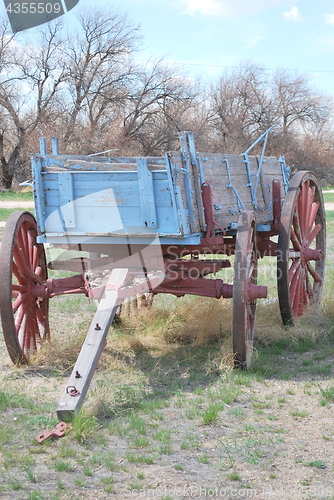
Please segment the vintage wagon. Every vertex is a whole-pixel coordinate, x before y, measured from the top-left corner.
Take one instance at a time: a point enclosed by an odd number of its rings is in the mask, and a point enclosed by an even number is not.
[[[267,287],[257,285],[257,260],[266,256],[276,256],[279,307],[284,325],[293,324],[310,303],[319,303],[323,284],[325,259],[325,217],[322,193],[315,175],[308,171],[298,171],[291,180],[284,158],[265,157],[268,130],[243,155],[196,153],[193,134],[188,132],[181,133],[181,151],[167,153],[162,157],[115,157],[59,155],[57,139],[52,139],[52,154],[47,154],[45,139],[41,139],[41,152],[32,156],[33,184],[36,219],[28,212],[15,212],[9,218],[4,231],[1,249],[0,276],[0,302],[3,331],[9,354],[14,363],[27,363],[30,357],[50,335],[48,316],[49,299],[61,294],[80,293],[99,300],[98,308],[58,408],[59,418],[68,418],[80,408],[104,345],[106,336],[117,308],[125,298],[146,293],[169,293],[178,296],[189,294],[220,298],[233,298],[233,349],[236,365],[249,367],[252,357],[256,301],[267,296]],[[81,252],[72,258],[46,263],[44,245]],[[225,283],[219,278],[209,276],[232,264],[221,256],[234,257],[234,283]],[[48,268],[71,271],[76,274],[61,278],[48,278]],[[92,276],[101,278],[97,286],[90,282]],[[249,155],[255,147],[260,151],[260,155]]]

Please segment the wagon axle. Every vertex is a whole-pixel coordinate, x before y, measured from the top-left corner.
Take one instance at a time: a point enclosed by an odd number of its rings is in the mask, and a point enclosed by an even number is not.
[[[30,289],[30,293],[35,297],[44,298],[51,298],[57,296],[69,294],[84,294],[89,297],[89,286],[83,275],[76,275],[71,277],[56,279],[47,279],[44,283],[40,284],[36,284],[32,285]]]
[[[179,297],[183,296],[187,294],[219,298],[233,298],[233,285],[224,283],[222,279],[205,279],[204,276],[218,271],[223,267],[230,267],[230,261],[187,260],[165,261],[166,274],[162,282],[152,290],[154,294],[163,293],[169,293]],[[43,299],[49,299],[57,296],[71,294],[84,294],[88,297],[95,298],[99,298],[102,294],[105,286],[98,288],[91,289],[88,281],[84,274],[64,278],[52,279],[48,279],[43,283],[35,283],[29,287],[29,294],[33,297]],[[267,287],[248,283],[250,300],[267,298]],[[126,287],[126,294],[119,293],[121,298],[129,297],[134,295],[141,290],[136,285],[132,289],[130,285]],[[150,288],[150,283],[153,277],[150,277],[147,282],[145,290]],[[13,293],[18,294],[18,286],[13,285]],[[19,289],[25,294],[26,288],[24,287]]]
[[[320,261],[322,258],[322,251],[309,248],[307,244],[305,243],[304,243],[301,248],[299,256],[297,252],[295,253],[296,257],[301,259],[301,262],[302,266],[306,266],[308,262],[312,261],[312,260],[316,261]],[[291,254],[291,258],[293,258],[292,256]]]
[[[220,279],[206,279],[200,276],[195,279],[190,277],[184,276],[183,278],[171,280],[167,277],[159,286],[155,288],[153,292],[154,294],[163,293],[169,293],[179,297],[189,294],[207,297],[220,298],[232,298],[234,285],[225,283]],[[248,283],[248,294],[251,300],[265,298],[267,297],[267,287],[256,285],[252,283]]]

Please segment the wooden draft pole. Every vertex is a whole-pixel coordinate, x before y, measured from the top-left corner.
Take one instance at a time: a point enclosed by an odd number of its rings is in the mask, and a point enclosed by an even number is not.
[[[68,421],[72,419],[74,415],[78,413],[82,405],[100,357],[105,345],[108,331],[110,327],[118,306],[122,300],[119,296],[118,290],[124,285],[128,275],[128,269],[113,269],[111,273],[86,337],[64,392],[57,408],[57,415],[60,421]]]

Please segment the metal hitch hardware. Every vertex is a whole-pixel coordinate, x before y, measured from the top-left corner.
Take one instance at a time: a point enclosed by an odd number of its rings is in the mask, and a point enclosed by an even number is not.
[[[51,437],[61,437],[67,432],[71,431],[73,428],[71,424],[68,424],[64,422],[59,422],[53,430],[46,430],[36,437],[36,439],[40,444]]]
[[[80,393],[75,386],[68,386],[66,389],[66,393],[67,393],[71,396],[76,396],[80,395]]]

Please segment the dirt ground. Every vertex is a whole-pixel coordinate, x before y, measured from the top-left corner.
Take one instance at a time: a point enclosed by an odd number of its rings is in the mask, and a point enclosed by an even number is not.
[[[250,498],[283,500],[312,498],[322,500],[334,499],[333,402],[321,403],[321,389],[333,387],[333,347],[330,354],[320,361],[318,349],[296,355],[287,351],[276,357],[276,362],[280,365],[281,379],[250,376],[248,382],[239,386],[240,394],[230,403],[225,405],[215,422],[205,426],[199,415],[207,403],[208,392],[225,390],[229,380],[222,375],[209,388],[200,382],[196,390],[185,389],[171,396],[159,411],[159,420],[148,418],[146,437],[151,443],[148,448],[135,447],[128,436],[118,434],[106,421],[102,422],[99,439],[93,439],[81,446],[70,435],[52,442],[44,449],[36,450],[35,435],[44,430],[42,423],[39,428],[32,419],[29,410],[11,409],[2,412],[2,423],[11,426],[17,421],[18,434],[13,443],[16,453],[31,453],[35,462],[31,467],[36,478],[34,486],[43,495],[34,497],[25,492],[27,485],[18,491],[12,490],[8,486],[13,479],[27,484],[26,470],[21,467],[5,466],[6,454],[1,459],[0,498],[5,500],[40,499],[90,499],[159,498],[167,499],[202,498]],[[1,360],[0,377],[2,390],[19,391],[37,402],[48,401],[56,407],[65,379],[51,376],[46,377],[41,369],[18,369],[11,367],[2,339],[0,343]],[[156,456],[153,463],[132,462],[128,453],[148,454],[157,428],[171,434],[170,449],[166,452],[154,450],[151,454]],[[84,466],[92,455],[113,453],[113,491],[107,493],[101,483],[111,475],[106,463],[97,464],[89,477],[84,475]],[[60,473],[52,466],[53,457],[63,457],[66,447],[76,450],[70,457],[71,470]],[[288,380],[282,379],[282,369],[285,365],[293,371]],[[179,368],[179,376],[186,380],[189,373]],[[318,374],[325,365],[330,367],[325,376]],[[135,364],[139,369],[143,360],[139,354]],[[126,430],[128,424],[126,418],[120,421]],[[95,377],[101,380],[104,374],[98,372]],[[91,389],[91,395],[96,389],[96,380]],[[157,384],[151,372],[152,384]],[[188,414],[194,410],[193,418]]]

